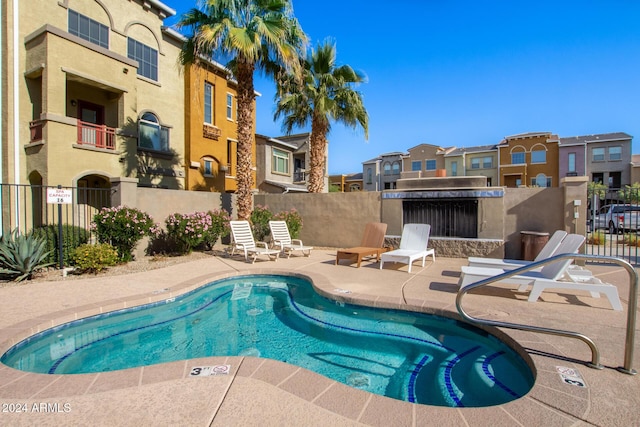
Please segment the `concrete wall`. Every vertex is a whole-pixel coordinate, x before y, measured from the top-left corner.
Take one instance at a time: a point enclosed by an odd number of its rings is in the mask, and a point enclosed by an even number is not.
[[[558,229],[580,234],[586,234],[586,209],[587,177],[573,177],[562,179],[560,188],[507,188],[503,197],[481,198],[479,204],[479,239],[469,239],[433,238],[433,246],[443,256],[455,256],[464,257],[472,255],[503,256],[510,258],[521,258],[522,231],[545,232],[551,234]],[[382,192],[353,192],[355,193],[287,194],[255,194],[254,205],[266,206],[273,213],[296,209],[304,219],[300,237],[306,244],[318,247],[349,247],[359,245],[365,224],[369,222],[383,222],[388,224],[387,235],[400,235],[402,230],[402,199],[382,199]],[[135,180],[122,180],[114,189],[113,205],[122,204],[133,205],[150,214],[156,222],[163,224],[166,217],[175,212],[186,213],[224,208],[234,217],[235,195],[204,192],[193,192],[135,187]]]
[[[359,246],[365,226],[367,222],[381,222],[381,192],[354,192],[354,193],[288,194],[259,194],[254,196],[254,205],[266,206],[270,211],[275,213],[295,208],[303,218],[303,226],[299,237],[306,244],[322,247],[344,247]]]

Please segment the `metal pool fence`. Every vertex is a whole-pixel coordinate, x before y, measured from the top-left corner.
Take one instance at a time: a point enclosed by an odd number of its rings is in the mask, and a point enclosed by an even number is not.
[[[48,261],[56,264],[61,268],[68,263],[71,251],[78,245],[95,240],[90,225],[94,215],[102,208],[111,206],[111,188],[101,188],[72,187],[12,184],[0,184],[0,203],[2,207],[0,213],[0,229],[2,236],[16,230],[21,234],[36,234],[47,241],[47,247],[50,251]]]
[[[639,235],[640,227],[640,188],[628,187],[620,190],[603,190],[590,192],[588,202],[586,248],[585,253],[591,255],[607,256],[620,258],[634,265],[638,265],[640,261]]]

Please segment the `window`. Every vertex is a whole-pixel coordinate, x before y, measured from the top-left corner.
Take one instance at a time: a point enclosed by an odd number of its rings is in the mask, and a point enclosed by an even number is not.
[[[612,161],[617,161],[622,160],[622,151],[621,147],[617,146],[619,147],[609,147],[608,152],[609,150],[609,160]]]
[[[229,93],[227,93],[226,102],[226,116],[228,120],[233,120],[233,95]]]
[[[158,81],[158,51],[131,38],[128,38],[128,58],[138,61],[139,63],[137,74],[155,81]]]
[[[451,161],[451,172],[452,176],[457,176],[457,161],[453,161],[452,163]]]
[[[483,158],[483,168],[488,169],[489,169],[493,167],[493,158],[490,156],[488,156]]]
[[[145,113],[140,119],[138,125],[139,134],[138,147],[146,149],[168,152],[169,150],[169,128],[160,125],[159,121],[155,115],[151,113]]]
[[[400,166],[399,162],[394,162],[392,166],[392,174],[395,175],[399,175],[400,173]]]
[[[531,152],[531,163],[546,163],[546,150],[537,150]]]
[[[592,176],[592,181],[596,183],[600,183],[603,184],[604,182],[604,173],[593,173]]]
[[[543,187],[551,187],[551,178],[542,173],[541,173],[536,176],[536,178],[532,178],[531,183],[532,186]]]
[[[214,123],[214,111],[213,109],[214,105],[213,101],[214,97],[214,86],[207,82],[205,82],[204,91],[204,122],[213,125]]]
[[[576,153],[568,153],[568,172],[576,172]]]
[[[272,151],[273,158],[272,161],[272,171],[276,173],[289,174],[289,153],[275,148],[273,148]]]
[[[605,149],[603,148],[593,148],[592,153],[592,158],[594,162],[600,161],[604,161],[605,159]]]
[[[232,174],[233,156],[234,152],[233,148],[233,143],[234,141],[228,138],[227,143],[227,173]]]
[[[203,169],[204,175],[209,177],[213,176],[213,161],[210,159],[203,159]]]
[[[421,165],[422,165],[421,161],[412,161],[411,164],[412,171],[420,171],[421,169]]]
[[[389,163],[385,163],[383,167],[383,171],[384,175],[390,175],[391,173],[391,165]]]
[[[436,168],[436,160],[431,159],[425,161],[425,166],[426,170],[430,171],[431,170],[435,170]]]
[[[69,8],[68,19],[68,29],[69,33],[102,47],[108,49],[109,47],[109,28],[102,24],[74,11]]]
[[[472,158],[471,161],[471,168],[474,169],[480,169],[480,158]]]
[[[372,184],[372,170],[373,169],[369,168],[367,170],[367,184]]]
[[[526,163],[525,158],[525,153],[523,152],[518,152],[516,153],[512,153],[511,156],[511,164],[522,164]]]

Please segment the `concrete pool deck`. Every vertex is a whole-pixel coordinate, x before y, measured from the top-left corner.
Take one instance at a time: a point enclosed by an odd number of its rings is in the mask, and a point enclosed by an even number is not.
[[[526,302],[527,293],[518,293],[515,286],[487,287],[465,297],[465,310],[478,317],[581,332],[593,339],[600,350],[603,371],[585,366],[592,356],[586,344],[574,339],[506,329],[499,330],[526,350],[535,368],[536,382],[532,390],[522,398],[506,404],[487,408],[447,408],[410,404],[354,389],[306,370],[277,361],[248,357],[212,357],[96,374],[66,375],[47,375],[22,372],[0,364],[0,425],[83,425],[306,426],[349,426],[353,425],[400,426],[444,425],[451,426],[565,426],[578,425],[625,426],[640,425],[640,375],[626,375],[614,369],[623,365],[629,287],[627,271],[619,267],[588,266],[599,278],[617,285],[625,311],[612,311],[606,298],[592,299],[587,292],[547,291],[536,304]],[[404,308],[457,316],[455,301],[459,273],[466,260],[437,257],[435,263],[428,261],[425,268],[415,264],[410,275],[406,265],[385,264],[385,270],[378,270],[379,263],[364,261],[361,268],[334,264],[336,249],[315,249],[310,257],[294,256],[274,262],[259,258],[252,266],[239,257],[228,258],[216,256],[135,274],[40,282],[0,288],[0,355],[21,339],[52,326],[81,317],[175,296],[219,278],[242,273],[281,273],[308,276],[320,292],[340,300],[385,307]],[[189,377],[192,366],[231,364],[229,376]],[[587,387],[568,384],[563,381],[556,367],[576,369]],[[633,367],[640,371],[640,338],[637,333]]]

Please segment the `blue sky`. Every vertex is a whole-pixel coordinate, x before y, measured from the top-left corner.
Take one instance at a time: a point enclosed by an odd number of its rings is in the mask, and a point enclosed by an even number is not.
[[[640,2],[633,0],[564,0],[527,2],[515,1],[397,0],[393,2],[372,0],[293,0],[295,14],[314,46],[329,37],[336,43],[338,63],[350,65],[368,75],[368,82],[360,86],[370,118],[368,142],[363,133],[334,122],[329,139],[329,174],[362,172],[362,162],[391,151],[404,151],[421,143],[460,147],[495,144],[505,136],[527,132],[550,131],[562,137],[622,131],[634,136],[634,153],[640,154]],[[274,83],[258,75],[255,88],[263,95],[257,101],[257,133],[273,136],[283,135],[280,122],[274,122]],[[164,0],[166,4],[183,14],[194,2]],[[171,24],[177,19],[171,18],[165,22]]]

